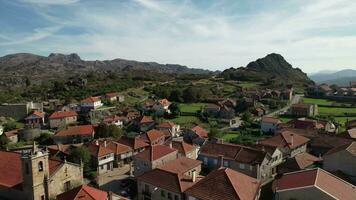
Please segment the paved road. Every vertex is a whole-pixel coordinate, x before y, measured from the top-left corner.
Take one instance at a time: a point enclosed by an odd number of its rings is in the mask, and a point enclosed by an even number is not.
[[[289,109],[292,104],[295,104],[300,102],[301,98],[302,97],[305,95],[294,95],[291,100],[289,104],[286,106],[280,109],[266,115],[264,116],[271,117],[272,117],[277,114],[281,112],[285,112]]]

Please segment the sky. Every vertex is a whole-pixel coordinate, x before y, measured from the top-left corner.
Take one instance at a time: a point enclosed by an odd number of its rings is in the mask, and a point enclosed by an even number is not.
[[[299,67],[304,71],[310,73],[325,70],[338,70],[346,68],[356,69],[356,0],[350,0],[0,0],[0,56],[8,54],[23,52],[32,53],[46,56],[53,52],[58,53],[78,53],[82,59],[91,60],[102,60],[120,58],[133,60],[186,65],[190,67],[214,70],[221,70],[232,67],[246,66],[249,62],[265,56],[270,53],[279,53],[295,67]]]

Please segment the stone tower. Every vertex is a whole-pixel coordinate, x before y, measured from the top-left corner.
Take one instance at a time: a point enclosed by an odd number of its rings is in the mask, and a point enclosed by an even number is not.
[[[23,189],[27,196],[29,200],[48,200],[48,186],[49,170],[48,151],[40,151],[34,142],[32,151],[29,153],[24,153],[22,156],[22,165],[23,185]]]

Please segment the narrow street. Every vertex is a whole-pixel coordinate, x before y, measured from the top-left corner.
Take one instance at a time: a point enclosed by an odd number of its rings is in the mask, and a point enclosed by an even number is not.
[[[281,112],[285,112],[289,109],[292,104],[294,104],[299,103],[301,99],[304,95],[296,94],[298,95],[294,95],[291,100],[289,104],[286,106],[280,109],[270,113],[264,116],[271,117],[272,117]]]

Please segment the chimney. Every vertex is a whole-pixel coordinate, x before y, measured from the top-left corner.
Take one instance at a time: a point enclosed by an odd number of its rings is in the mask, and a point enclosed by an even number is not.
[[[96,147],[97,146],[99,146],[99,141],[97,139],[95,142]]]
[[[107,147],[107,143],[105,139],[104,142],[104,147]]]
[[[193,170],[192,173],[192,182],[196,182],[196,170]]]
[[[293,147],[293,134],[291,134],[291,144]]]

